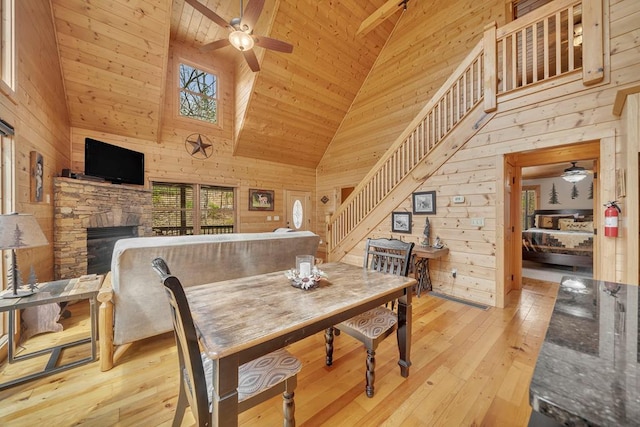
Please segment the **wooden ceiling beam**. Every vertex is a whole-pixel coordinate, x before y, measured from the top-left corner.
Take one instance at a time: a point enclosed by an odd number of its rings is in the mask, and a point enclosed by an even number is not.
[[[403,3],[398,0],[389,0],[368,17],[363,21],[355,35],[364,35],[368,33],[400,9],[399,4]]]

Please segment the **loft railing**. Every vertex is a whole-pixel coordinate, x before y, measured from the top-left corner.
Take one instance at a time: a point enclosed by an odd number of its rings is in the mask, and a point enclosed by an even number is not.
[[[580,0],[556,0],[498,29],[494,23],[486,26],[484,37],[465,59],[361,182],[328,220],[326,237],[330,257],[343,240],[410,174],[412,170],[430,154],[480,102],[484,100],[484,111],[497,110],[497,96],[577,70],[583,66],[583,83],[591,84],[602,79],[602,0],[595,0],[584,7]],[[590,49],[581,49],[585,43]],[[591,43],[595,46],[591,55]],[[597,47],[599,42],[600,59]]]
[[[496,36],[499,84],[498,91],[502,93],[570,72],[582,67],[582,4],[574,0],[567,5],[552,3],[540,11],[544,16],[540,18],[536,15],[527,15],[509,25],[497,30]],[[513,27],[517,22],[518,28]]]

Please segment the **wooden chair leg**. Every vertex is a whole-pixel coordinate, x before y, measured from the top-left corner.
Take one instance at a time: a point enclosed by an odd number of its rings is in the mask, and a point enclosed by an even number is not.
[[[295,427],[295,411],[294,392],[285,391],[283,394],[283,409],[284,419],[283,423],[284,427]]]
[[[366,393],[369,398],[373,397],[374,393],[375,369],[375,351],[367,349],[366,372]]]
[[[188,404],[187,397],[184,388],[184,382],[181,377],[181,382],[180,389],[178,397],[178,401],[176,405],[176,409],[173,420],[172,427],[180,427],[184,418],[185,411]]]
[[[326,366],[332,366],[333,347],[334,333],[334,329],[335,328],[331,327],[325,330],[325,337],[326,359]]]

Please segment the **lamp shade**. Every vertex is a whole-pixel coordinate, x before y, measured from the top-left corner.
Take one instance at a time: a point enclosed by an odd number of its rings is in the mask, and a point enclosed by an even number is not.
[[[564,170],[564,172],[561,177],[566,181],[571,183],[575,183],[580,181],[584,179],[589,172],[582,167],[576,165],[577,162],[572,162],[572,166]]]
[[[229,40],[232,45],[237,49],[241,51],[244,51],[252,49],[254,45],[254,41],[250,34],[243,31],[236,30],[229,34]]]
[[[11,249],[17,249],[34,247],[47,245],[48,242],[34,216],[29,214],[20,214],[15,213],[11,214],[0,215],[0,249],[4,250]]]

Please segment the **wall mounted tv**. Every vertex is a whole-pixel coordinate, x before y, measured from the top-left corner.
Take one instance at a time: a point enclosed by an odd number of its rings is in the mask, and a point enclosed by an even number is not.
[[[139,152],[117,146],[89,138],[85,138],[85,175],[102,178],[108,181],[119,184],[129,184],[144,185],[144,154]]]

